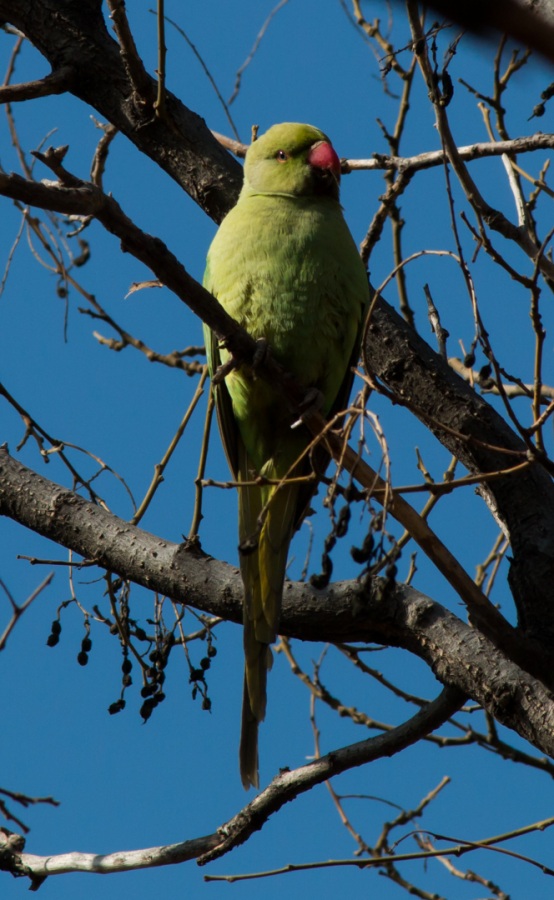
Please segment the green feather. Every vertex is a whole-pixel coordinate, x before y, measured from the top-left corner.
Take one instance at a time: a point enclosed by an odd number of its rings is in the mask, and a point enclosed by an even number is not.
[[[287,123],[275,126],[251,146],[246,156],[244,185],[237,204],[225,218],[210,248],[204,283],[226,309],[254,338],[267,340],[276,359],[305,386],[318,389],[323,396],[323,412],[328,416],[345,407],[352,383],[351,366],[356,363],[363,318],[368,299],[367,277],[356,247],[345,222],[338,199],[338,160],[325,134],[309,125]],[[265,714],[267,670],[271,659],[269,646],[276,638],[289,545],[295,528],[299,525],[315,486],[283,483],[239,486],[239,540],[241,573],[244,585],[244,629],[245,675],[240,759],[243,784],[258,786],[257,729]],[[291,413],[281,393],[245,365],[232,371],[215,389],[219,425],[227,457],[236,481],[248,484],[260,476],[273,481],[310,472],[310,461],[296,462],[311,439],[305,428],[291,430]],[[206,338],[209,363],[212,374],[229,356],[208,331]],[[327,456],[319,450],[318,469],[326,467]]]

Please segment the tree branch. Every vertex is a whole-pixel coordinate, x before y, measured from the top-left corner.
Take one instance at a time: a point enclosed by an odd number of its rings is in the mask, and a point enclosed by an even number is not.
[[[90,182],[83,182],[57,165],[57,171],[62,171],[70,186],[56,182],[39,183],[25,179],[18,175],[0,173],[0,194],[18,200],[23,203],[69,215],[90,215],[98,219],[108,231],[120,239],[123,251],[131,253],[153,271],[158,278],[223,340],[236,357],[252,360],[257,348],[256,342],[231,318],[209,292],[190,276],[182,264],[160,239],[143,232],[124,212],[115,199]],[[51,151],[50,156],[61,155],[60,151]],[[47,160],[46,155],[39,155],[43,162]]]
[[[290,801],[314,787],[347,770],[397,753],[416,742],[443,724],[463,705],[466,696],[455,689],[445,688],[440,695],[408,720],[391,731],[333,751],[303,766],[291,771],[283,771],[276,776],[268,787],[259,794],[245,809],[218,830],[225,836],[219,846],[205,854],[199,860],[199,864],[203,865],[223,855],[246,841],[255,831],[259,830],[268,818]]]
[[[439,166],[444,164],[447,154],[442,150],[427,151],[410,157],[393,156],[374,152],[372,159],[342,159],[342,168],[345,173],[362,170],[394,170],[400,173],[420,171]],[[503,141],[477,142],[473,144],[456,147],[459,158],[465,162],[510,154],[516,154],[554,148],[554,134],[538,132],[532,135]],[[226,141],[224,145],[229,147],[233,143]]]
[[[19,605],[11,595],[6,586],[0,578],[0,587],[6,592],[12,608],[12,615],[10,620],[0,637],[0,652],[5,649],[7,641],[15,626],[23,614],[40,594],[51,582],[54,576],[52,571],[31,594]]]
[[[341,158],[341,168],[343,175],[356,171],[392,171],[413,173],[443,165],[447,156],[444,150],[426,151],[411,157],[397,156],[375,152],[371,158]],[[537,132],[532,135],[501,141],[477,142],[456,148],[460,159],[467,162],[479,159],[484,159],[507,154],[518,154],[554,148],[554,134],[550,133]],[[227,136],[214,131],[213,133],[219,143],[235,155],[241,158],[245,156],[248,146]],[[0,100],[2,95],[0,90]]]
[[[72,69],[67,66],[45,76],[44,78],[20,84],[9,84],[0,87],[0,103],[6,103],[21,102],[41,97],[59,94],[67,91],[72,77]]]
[[[523,225],[515,225],[500,210],[490,206],[481,193],[460,156],[452,134],[445,106],[440,96],[434,70],[427,53],[424,30],[420,20],[417,0],[408,0],[407,7],[418,62],[434,108],[437,127],[444,150],[466,196],[478,217],[491,228],[516,244],[526,253],[546,279],[554,282],[554,264],[536,241],[532,232]]]
[[[288,802],[337,774],[383,757],[394,755],[444,724],[463,704],[466,697],[455,689],[445,688],[440,695],[406,722],[389,732],[334,751],[296,770],[281,772],[266,789],[215,833],[204,837],[173,844],[132,851],[121,851],[105,855],[75,852],[45,857],[22,853],[22,839],[15,835],[5,836],[0,829],[0,851],[3,869],[30,877],[32,882],[39,884],[48,876],[80,871],[99,874],[105,874],[181,863],[197,857],[200,866],[213,861],[248,840],[254,832],[259,831],[270,817]]]
[[[280,631],[287,636],[313,641],[363,641],[398,646],[417,654],[429,665],[440,680],[483,704],[494,717],[548,754],[554,756],[554,706],[551,695],[542,684],[505,657],[483,634],[467,625],[439,605],[412,588],[399,584],[392,587],[382,578],[373,578],[366,590],[357,581],[336,583],[320,592],[303,583],[285,582]],[[196,545],[175,544],[138,529],[99,506],[46,479],[12,459],[5,448],[0,450],[0,513],[111,571],[177,601],[237,623],[242,621],[242,584],[238,570],[202,553]]]
[[[208,852],[217,846],[221,841],[221,836],[217,833],[177,843],[136,850],[123,850],[108,854],[87,853],[73,852],[43,857],[21,852],[21,838],[14,849],[14,840],[18,835],[7,835],[4,829],[0,829],[0,858],[2,862],[1,868],[16,875],[29,877],[31,881],[31,890],[36,890],[48,876],[77,872],[105,874],[176,864],[188,861]]]

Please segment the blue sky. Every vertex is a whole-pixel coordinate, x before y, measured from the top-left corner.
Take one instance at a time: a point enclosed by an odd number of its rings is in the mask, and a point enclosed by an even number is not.
[[[217,655],[209,674],[211,714],[192,701],[185,660],[176,653],[168,672],[166,699],[146,725],[141,724],[137,684],[128,691],[126,712],[110,717],[106,708],[119,696],[121,656],[117,643],[94,626],[89,666],[82,668],[75,661],[84,632],[82,615],[74,605],[64,611],[62,641],[52,650],[45,645],[57,607],[71,596],[65,569],[56,566],[54,581],[20,621],[2,655],[4,728],[0,748],[0,787],[61,800],[61,807],[38,806],[21,814],[32,828],[27,850],[42,855],[78,850],[101,853],[174,842],[212,832],[245,804],[236,759],[242,678],[241,635],[237,626],[217,628]],[[65,301],[56,296],[56,278],[33,258],[24,239],[16,250],[0,306],[0,377],[8,389],[54,437],[88,448],[122,476],[140,500],[187,406],[195,383],[177,371],[152,364],[130,348],[116,355],[91,336],[95,329],[110,337],[109,327],[78,312],[87,302],[73,290],[68,298],[67,341],[64,336]],[[262,130],[277,121],[309,121],[329,133],[340,156],[355,158],[387,151],[376,118],[393,128],[397,101],[383,92],[376,56],[337,3],[291,0],[274,16],[230,110],[243,141],[255,122]],[[444,751],[422,743],[399,756],[337,778],[336,790],[380,798],[349,800],[346,807],[356,829],[371,843],[395,812],[387,803],[412,808],[448,774],[452,780],[421,821],[429,830],[474,839],[551,816],[553,798],[547,777],[474,749]],[[70,875],[46,881],[41,897],[122,900],[153,895],[251,898],[360,896],[399,898],[403,891],[377,874],[342,867],[236,884],[203,883],[203,871],[192,864],[109,877]],[[94,223],[86,232],[93,258],[76,275],[122,326],[161,352],[201,342],[201,325],[168,290],[146,290],[126,296],[132,283],[150,277],[142,265],[119,251],[117,242]],[[162,238],[199,281],[215,226],[171,180],[118,135],[111,148],[104,185],[143,229]],[[293,863],[351,857],[355,849],[323,786],[284,809],[243,847],[210,867],[210,874],[249,872]],[[274,2],[166,2],[166,12],[193,41],[226,99],[230,96],[238,72]],[[266,785],[279,767],[299,765],[314,752],[307,694],[279,655],[270,677],[268,716],[261,733],[261,780]],[[45,144],[69,144],[66,167],[85,179],[99,134],[86,107],[72,98],[52,97],[13,109],[23,147]],[[483,314],[499,351],[526,381],[532,379],[532,352],[527,307],[507,276],[497,274],[480,258],[474,268]],[[146,529],[176,542],[188,531],[204,411],[202,403],[142,524]],[[455,263],[434,258],[413,263],[407,280],[423,335],[430,339],[422,287],[428,281],[451,336],[450,352],[459,356],[458,338],[468,347],[473,335],[472,313]],[[432,524],[472,573],[491,547],[497,529],[470,487],[434,511]],[[426,247],[454,249],[440,174],[429,172],[417,177],[401,202],[406,221],[404,255]],[[376,397],[371,406],[381,419],[391,448],[393,480],[399,485],[418,479],[415,445],[438,480],[450,457],[407,414]],[[228,121],[194,54],[176,31],[168,27],[168,87],[218,131],[229,133]],[[0,521],[0,577],[21,603],[53,567],[31,566],[17,554],[64,560],[64,551],[8,521]],[[333,691],[377,718],[399,722],[409,714],[404,705],[353,675],[332,649],[321,673]],[[547,900],[553,888],[535,869],[493,853],[458,861],[509,890],[513,900]],[[210,489],[206,495],[201,537],[205,551],[236,563],[235,500],[232,492]],[[547,119],[528,121],[533,107],[552,75],[538,62],[516,76],[509,97],[509,121],[513,137],[553,128]],[[346,217],[357,242],[362,239],[384,189],[381,174],[363,171],[345,178],[342,193]],[[423,663],[397,650],[378,653],[372,664],[407,688],[431,699],[440,688]],[[483,889],[450,877],[439,863],[411,863],[402,872],[422,888],[459,900],[483,897]],[[424,88],[418,75],[403,150],[408,155],[440,147]],[[461,145],[488,138],[474,98],[457,84],[452,110],[455,138]],[[490,93],[489,49],[468,39],[459,49],[451,71]],[[488,200],[515,217],[501,161],[476,162],[472,169]],[[138,46],[150,72],[156,67],[155,20],[147,4],[132,2],[127,7]],[[322,751],[365,737],[367,733],[319,708]],[[415,585],[461,615],[458,599],[420,555]],[[121,484],[105,471],[96,483],[115,514],[129,518],[132,508]],[[18,212],[4,200],[0,222],[1,269],[21,222]],[[56,482],[67,478],[63,467],[54,457],[46,467],[29,441],[18,457]],[[75,576],[75,590],[84,607],[105,603],[102,583],[92,582],[86,571]],[[16,80],[40,77],[48,70],[38,53],[28,46],[17,61]],[[13,453],[24,431],[13,410],[0,403],[1,434]],[[388,233],[371,260],[372,279],[379,284],[393,267]],[[547,862],[552,858],[552,832],[520,841],[517,848]],[[5,170],[19,170],[4,119],[0,126],[0,162]],[[228,477],[216,434],[208,457],[211,478]],[[293,546],[292,576],[299,574],[309,537],[306,526]],[[347,544],[335,556],[336,578],[355,576]],[[152,616],[152,600],[145,590],[133,589],[134,615]],[[22,897],[28,883],[2,878],[4,900]],[[313,520],[316,537],[312,571],[328,525],[321,511]],[[308,671],[322,648],[298,645],[296,653]],[[0,66],[5,69],[14,39],[0,34]],[[511,618],[508,593],[501,582],[494,598]],[[406,26],[398,12],[394,34],[406,44]],[[9,616],[9,604],[0,596],[0,632]],[[366,3],[368,19],[384,11],[383,4]],[[91,472],[87,458],[74,451],[73,462]],[[552,382],[551,344],[546,344],[546,372]],[[186,614],[185,630],[195,630],[193,615]],[[387,299],[396,303],[395,286],[388,287]]]

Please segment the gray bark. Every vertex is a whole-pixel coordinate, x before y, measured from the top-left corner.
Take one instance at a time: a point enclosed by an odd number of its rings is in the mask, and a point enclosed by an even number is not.
[[[310,641],[363,641],[398,646],[417,654],[429,665],[442,683],[458,689],[482,704],[493,716],[545,753],[554,756],[554,705],[549,690],[505,657],[489,640],[431,599],[406,585],[387,586],[382,579],[374,578],[370,591],[361,592],[357,582],[337,582],[324,591],[316,591],[305,584],[286,583],[280,627],[283,635]],[[90,560],[116,574],[174,599],[234,622],[242,621],[242,585],[238,570],[203,553],[196,545],[174,544],[135,527],[91,502],[48,480],[17,462],[4,447],[0,452],[0,513]]]

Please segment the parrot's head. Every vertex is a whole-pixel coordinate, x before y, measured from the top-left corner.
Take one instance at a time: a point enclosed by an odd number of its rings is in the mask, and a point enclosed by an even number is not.
[[[295,123],[281,123],[273,126],[250,146],[246,154],[244,172],[244,193],[273,194],[295,196],[326,196],[339,200],[340,161],[328,137],[318,129],[310,125]]]

